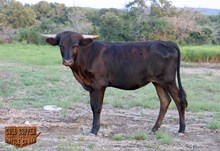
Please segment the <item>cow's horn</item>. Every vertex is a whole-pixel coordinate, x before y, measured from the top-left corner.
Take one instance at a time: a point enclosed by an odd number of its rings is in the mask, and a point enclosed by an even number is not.
[[[95,39],[99,37],[98,35],[83,35],[83,38],[90,38]]]
[[[56,38],[56,34],[41,34],[43,37],[48,38]]]

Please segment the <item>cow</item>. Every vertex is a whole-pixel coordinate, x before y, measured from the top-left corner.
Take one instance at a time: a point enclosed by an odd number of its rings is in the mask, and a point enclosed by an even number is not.
[[[179,133],[184,133],[186,124],[185,123],[185,109],[188,104],[186,98],[186,94],[181,83],[180,72],[180,50],[177,44],[173,42],[163,41],[132,42],[114,42],[96,41],[92,38],[86,38],[77,32],[69,31],[65,31],[58,34],[54,37],[47,37],[46,42],[53,46],[59,46],[62,58],[62,63],[71,69],[75,78],[90,95],[90,103],[93,114],[93,121],[91,133],[97,135],[100,128],[100,114],[102,109],[104,94],[107,87],[112,87],[125,90],[134,90],[144,86],[151,82],[155,86],[160,102],[160,109],[158,117],[151,131],[156,132],[161,125],[170,103],[172,97],[177,107],[179,115]],[[176,83],[176,74],[177,77],[178,87]]]

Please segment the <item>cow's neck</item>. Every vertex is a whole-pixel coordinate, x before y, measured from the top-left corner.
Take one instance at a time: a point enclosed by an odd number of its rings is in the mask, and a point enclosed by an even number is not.
[[[73,72],[77,73],[81,71],[84,71],[86,67],[86,60],[87,62],[86,58],[88,51],[87,49],[82,49],[80,46],[77,51],[76,56],[74,58],[74,64],[71,68]]]
[[[87,51],[89,50],[79,49],[77,53],[77,55],[75,59],[74,60],[74,65],[71,67],[70,67],[76,79],[84,88],[85,89],[90,91],[92,86],[91,83],[91,78],[88,78],[89,75],[88,74],[86,68],[86,63],[87,59],[86,61]]]

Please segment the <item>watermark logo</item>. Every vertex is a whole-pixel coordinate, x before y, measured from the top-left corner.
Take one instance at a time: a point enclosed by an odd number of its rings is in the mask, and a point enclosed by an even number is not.
[[[37,135],[37,127],[33,126],[8,126],[6,127],[5,128],[5,142],[9,144],[14,145],[16,147],[20,148],[33,144],[37,142],[37,138],[40,134],[39,132]]]

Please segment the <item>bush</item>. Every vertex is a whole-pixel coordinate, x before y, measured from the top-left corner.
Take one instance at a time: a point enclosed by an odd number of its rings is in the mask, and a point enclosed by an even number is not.
[[[213,38],[212,35],[212,31],[208,28],[203,28],[201,32],[194,31],[189,34],[189,38],[188,36],[185,40],[187,44],[201,45],[206,44],[211,44]]]
[[[61,24],[58,24],[53,21],[52,20],[52,19],[47,18],[43,18],[40,23],[39,26],[39,31],[40,29],[41,33],[48,34],[54,34],[60,32],[64,29],[65,29],[65,25]]]
[[[17,31],[16,37],[15,39],[19,42],[25,42],[29,44],[43,44],[45,43],[42,36],[41,35],[40,29],[37,27],[32,27],[28,28],[23,28]]]

